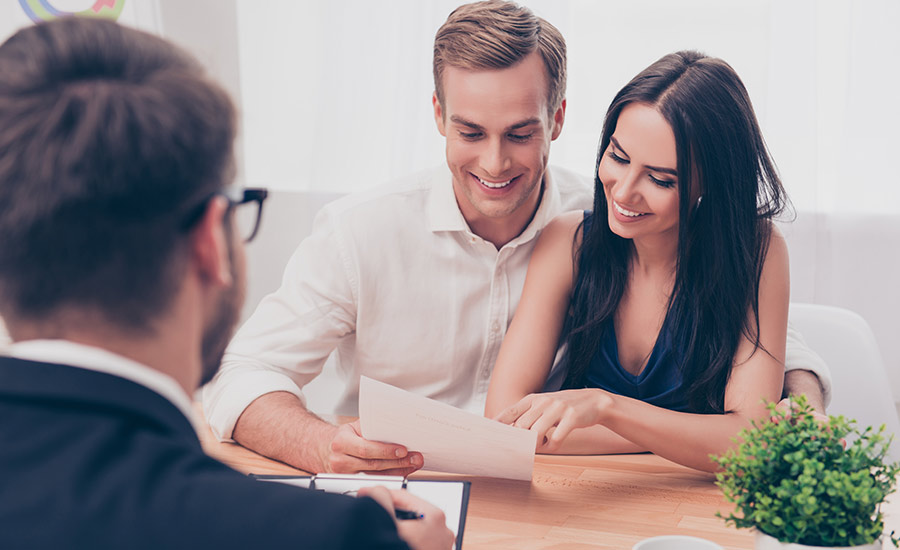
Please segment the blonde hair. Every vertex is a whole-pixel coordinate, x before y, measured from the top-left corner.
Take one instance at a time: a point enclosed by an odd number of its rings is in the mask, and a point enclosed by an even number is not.
[[[436,33],[434,45],[433,68],[436,95],[439,102],[444,105],[442,77],[445,66],[472,70],[499,69],[511,67],[533,52],[538,50],[544,62],[548,83],[548,104],[551,114],[557,110],[565,97],[566,79],[566,48],[565,41],[558,29],[543,19],[536,16],[529,8],[504,0],[488,0],[464,5],[454,10]]]

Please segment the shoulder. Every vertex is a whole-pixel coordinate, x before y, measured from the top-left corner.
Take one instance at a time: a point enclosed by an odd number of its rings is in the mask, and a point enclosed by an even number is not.
[[[365,190],[350,193],[324,206],[322,211],[334,216],[351,218],[360,214],[369,214],[383,213],[388,216],[394,214],[397,209],[420,203],[423,205],[431,188],[445,176],[444,172],[440,168],[416,173],[408,176],[387,182]]]
[[[541,239],[552,240],[565,240],[571,243],[576,236],[580,239],[580,227],[585,218],[585,212],[578,209],[561,214],[555,218],[542,230]]]
[[[790,269],[788,251],[785,238],[778,228],[771,222],[766,222],[766,230],[768,230],[768,245],[761,269],[758,291],[760,303],[780,304],[779,309],[783,307],[786,319],[787,308],[790,292]]]
[[[552,258],[547,261],[556,262],[573,259],[574,252],[581,242],[581,227],[585,216],[583,211],[570,211],[559,215],[550,222],[542,231],[537,243],[534,253],[535,258]]]
[[[767,221],[764,230],[768,232],[768,246],[764,262],[764,269],[770,266],[780,270],[788,267],[789,259],[788,249],[786,240],[780,229],[772,221]]]
[[[337,238],[349,246],[355,243],[366,243],[374,239],[385,242],[396,239],[406,242],[413,235],[422,235],[428,228],[430,195],[433,188],[444,183],[449,176],[445,169],[421,172],[365,190],[351,193],[323,206],[315,216],[313,224],[313,233],[326,238]]]

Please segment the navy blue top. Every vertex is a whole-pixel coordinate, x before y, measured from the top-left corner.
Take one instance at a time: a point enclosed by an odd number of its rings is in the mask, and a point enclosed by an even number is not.
[[[646,366],[638,375],[634,375],[625,370],[619,361],[617,340],[613,318],[607,320],[601,329],[599,349],[585,371],[585,385],[602,389],[617,394],[641,400],[653,405],[681,412],[691,412],[687,398],[687,388],[679,364],[684,355],[683,350],[678,348],[672,338],[670,317],[667,313]],[[586,234],[591,222],[591,211],[585,211],[584,232]]]

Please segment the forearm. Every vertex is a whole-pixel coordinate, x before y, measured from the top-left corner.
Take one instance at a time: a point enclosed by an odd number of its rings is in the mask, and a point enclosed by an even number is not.
[[[287,392],[274,392],[263,395],[252,402],[239,417],[233,432],[233,439],[243,446],[263,455],[313,473],[327,471],[325,462],[327,453],[324,449],[334,438],[338,428],[326,422],[307,410],[296,396]]]
[[[545,451],[538,448],[538,453],[549,454],[590,455],[615,454],[625,454],[646,452],[648,450],[642,447],[601,425],[596,425],[591,427],[575,429],[567,436],[559,448],[553,451]]]
[[[825,414],[824,393],[822,386],[816,374],[806,370],[792,370],[785,373],[783,394],[782,397],[805,395],[808,402],[817,413]]]
[[[605,414],[603,424],[638,447],[645,449],[674,462],[702,471],[714,471],[718,468],[709,458],[710,454],[720,455],[735,445],[734,439],[742,429],[750,426],[750,417],[735,413],[717,414],[702,414],[682,413],[661,408],[636,400],[620,396],[611,396],[614,403]],[[759,406],[760,417],[764,416],[764,408]]]

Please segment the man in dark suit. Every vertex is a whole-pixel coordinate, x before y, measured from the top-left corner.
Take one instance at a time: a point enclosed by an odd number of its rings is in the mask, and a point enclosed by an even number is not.
[[[243,242],[255,233],[265,191],[232,189],[235,112],[229,97],[186,54],[161,39],[105,21],[72,18],[23,29],[0,47],[0,310],[14,341],[0,364],[0,548],[408,548],[449,548],[453,539],[439,510],[403,492],[371,491],[369,499],[327,494],[249,479],[204,454],[190,419],[192,391],[214,375],[243,301],[245,270]],[[394,505],[425,514],[422,520],[394,522]],[[248,207],[249,225],[240,224]]]

